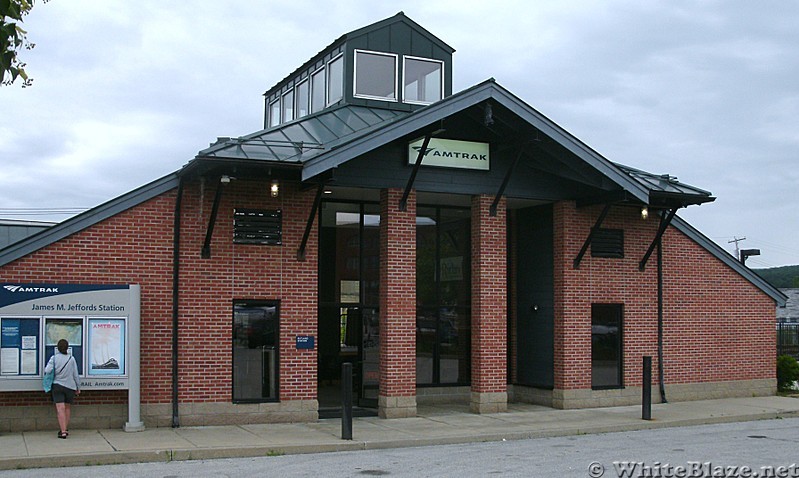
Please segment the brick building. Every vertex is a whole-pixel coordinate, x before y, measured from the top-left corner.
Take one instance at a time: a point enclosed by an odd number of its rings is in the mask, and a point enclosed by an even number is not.
[[[357,404],[386,418],[415,416],[418,403],[467,402],[476,414],[503,411],[512,400],[566,408],[639,403],[643,356],[653,356],[655,396],[678,400],[775,393],[775,307],[787,298],[674,214],[680,209],[714,201],[711,193],[675,180],[610,162],[492,80],[452,94],[452,48],[401,13],[342,36],[266,92],[264,129],[240,138],[220,138],[181,169],[0,251],[0,319],[3,323],[0,430],[46,428],[56,420],[39,385],[50,336],[74,325],[87,383],[73,414],[73,426],[121,426],[135,391],[145,426],[311,421],[336,411],[341,363],[353,362]],[[140,366],[140,383],[129,382],[121,389],[88,380],[98,361],[89,328],[105,320],[131,327],[133,319],[122,314],[61,314],[10,309],[20,291],[57,290],[44,284],[136,286],[140,347],[128,342],[121,356]],[[113,371],[128,379],[128,370],[120,366]],[[26,349],[22,322],[30,327]]]

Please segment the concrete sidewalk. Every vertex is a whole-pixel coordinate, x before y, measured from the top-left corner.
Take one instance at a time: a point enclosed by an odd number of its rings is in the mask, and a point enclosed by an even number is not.
[[[799,399],[790,397],[758,397],[670,403],[652,405],[652,421],[641,420],[641,406],[633,406],[571,410],[559,410],[527,404],[511,404],[507,413],[479,415],[469,413],[467,407],[453,404],[420,407],[416,418],[386,420],[372,417],[354,419],[353,441],[340,440],[341,421],[334,419],[298,424],[271,424],[148,429],[138,433],[127,433],[121,430],[72,430],[67,440],[57,439],[56,430],[0,434],[0,469],[30,468],[256,456],[420,446],[610,432],[799,416]]]

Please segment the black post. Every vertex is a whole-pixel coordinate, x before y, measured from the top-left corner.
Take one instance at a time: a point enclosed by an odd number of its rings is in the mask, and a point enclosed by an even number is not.
[[[345,440],[352,440],[352,430],[353,420],[352,409],[353,405],[352,386],[352,363],[346,362],[342,364],[342,427],[341,438]]]
[[[652,361],[652,356],[643,356],[643,379],[642,386],[643,384],[642,405],[642,419],[647,420],[651,420],[651,395]]]

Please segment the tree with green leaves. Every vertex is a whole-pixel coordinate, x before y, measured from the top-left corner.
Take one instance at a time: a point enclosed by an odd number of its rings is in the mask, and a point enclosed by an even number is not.
[[[32,85],[32,80],[25,71],[26,64],[19,59],[19,53],[23,50],[30,50],[36,45],[28,41],[27,32],[20,27],[24,18],[32,9],[35,0],[0,0],[0,85],[12,85],[18,78],[22,78],[22,88]],[[45,3],[50,0],[43,0]]]

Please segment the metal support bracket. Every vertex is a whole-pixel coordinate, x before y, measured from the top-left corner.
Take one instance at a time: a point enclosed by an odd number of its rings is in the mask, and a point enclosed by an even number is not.
[[[407,207],[407,200],[419,169],[425,154],[432,135],[432,133],[428,133],[425,137],[422,145],[419,150],[415,164],[399,204],[399,211],[406,211]]]
[[[490,216],[497,216],[497,208],[503,194],[514,170],[520,159],[522,155],[524,150],[523,146],[520,146],[517,154],[514,160],[509,168],[497,193],[494,200],[491,205],[489,211]]]
[[[581,261],[587,250],[596,232],[601,226],[609,211],[612,205],[613,204],[606,204],[602,212],[597,220],[595,224],[592,228],[581,249],[576,257],[573,262],[573,268],[578,269]]]
[[[649,258],[655,249],[655,247],[659,244],[661,239],[667,228],[673,219],[677,211],[677,208],[672,208],[664,219],[661,215],[661,222],[656,235],[639,264],[639,271],[644,271]]]
[[[210,245],[215,223],[222,194],[223,184],[220,179],[217,183],[217,187],[207,230],[205,239],[201,253],[201,257],[206,259],[211,257],[211,250]]]
[[[315,217],[317,216],[317,212],[320,205],[324,187],[324,183],[320,181],[318,185],[312,208],[308,218],[305,230],[303,235],[302,240],[297,252],[297,260],[303,263],[306,259],[306,249]]]

